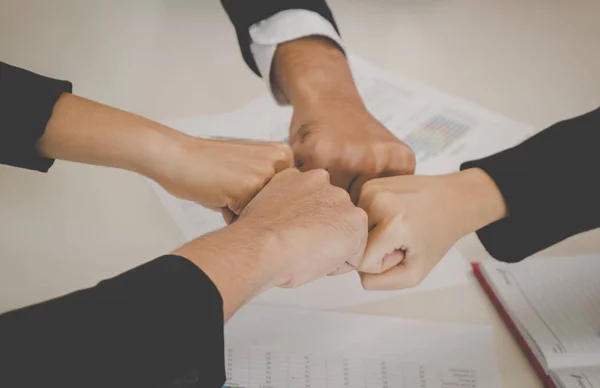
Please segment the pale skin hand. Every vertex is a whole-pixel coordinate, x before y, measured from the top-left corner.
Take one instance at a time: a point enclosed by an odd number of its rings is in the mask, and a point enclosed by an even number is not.
[[[172,194],[184,199],[193,201],[213,209],[221,209],[225,217],[230,220],[240,213],[247,204],[277,172],[292,166],[294,162],[291,148],[285,143],[270,143],[208,140],[191,137],[145,118],[69,94],[63,94],[56,104],[43,136],[38,141],[37,148],[41,155],[57,159],[124,169],[139,173],[156,181]]]
[[[225,229],[200,238],[173,252],[187,258],[197,265],[211,278],[223,297],[225,321],[244,304],[262,292],[272,287],[296,287],[337,270],[349,264],[356,266],[362,258],[367,238],[367,217],[364,211],[354,206],[345,191],[330,184],[328,173],[322,169],[302,173],[294,169],[288,169],[276,175],[244,210],[237,221]]]
[[[294,107],[294,112],[290,129],[290,143],[293,149],[298,167],[304,171],[316,168],[325,168],[330,172],[332,184],[347,190],[356,204],[363,183],[374,178],[414,173],[415,157],[411,149],[392,134],[368,112],[357,90],[345,56],[341,50],[328,40],[320,38],[304,38],[279,45],[274,58],[273,75],[277,84]]]
[[[369,239],[363,260],[359,268],[363,285],[367,289],[400,289],[413,287],[421,282],[460,238],[502,218],[507,216],[507,209],[502,195],[493,181],[485,172],[479,169],[470,169],[459,173],[437,176],[407,176],[376,179],[363,186],[358,206],[367,212],[369,219]]]
[[[174,195],[184,199],[192,200],[214,210],[220,210],[228,223],[234,221],[246,206],[275,174],[294,165],[294,158],[291,148],[286,143],[276,142],[255,142],[208,140],[191,138],[182,146],[180,162],[171,164],[169,169],[158,175],[155,180]]]

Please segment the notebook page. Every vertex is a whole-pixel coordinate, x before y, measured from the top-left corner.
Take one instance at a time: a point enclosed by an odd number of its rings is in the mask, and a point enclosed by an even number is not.
[[[495,290],[497,295],[513,318],[534,341],[545,357],[548,369],[555,370],[562,368],[597,365],[600,359],[600,256],[579,256],[577,257],[543,258],[531,258],[516,264],[509,264],[492,261],[482,263],[482,268],[486,277]]]
[[[454,388],[501,387],[496,361],[491,327],[480,325],[436,324],[395,318],[261,306],[246,306],[236,314],[226,326],[225,331],[227,385],[236,387],[317,388]]]
[[[587,368],[581,368],[563,369],[556,372],[552,372],[551,376],[557,387],[566,388],[600,388],[600,367],[591,367]]]

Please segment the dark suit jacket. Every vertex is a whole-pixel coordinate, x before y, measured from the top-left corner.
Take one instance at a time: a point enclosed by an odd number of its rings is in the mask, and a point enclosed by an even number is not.
[[[212,282],[200,269],[184,258],[170,255],[156,259],[112,279],[102,281],[97,286],[42,303],[0,315],[0,387],[52,387],[69,388],[104,387],[185,388],[189,387],[220,388],[225,381],[222,298]],[[55,104],[61,94],[71,92],[71,83],[41,76],[0,62],[0,163],[45,172],[51,167],[53,160],[37,155],[36,142],[42,136]],[[222,1],[236,28],[245,60],[256,71],[250,52],[248,30],[251,25],[282,10],[299,8],[317,11],[333,23],[331,13],[324,1],[285,1],[242,0],[238,1]]]

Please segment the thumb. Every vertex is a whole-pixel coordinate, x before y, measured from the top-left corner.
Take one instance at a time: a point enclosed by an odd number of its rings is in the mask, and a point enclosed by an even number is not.
[[[406,236],[401,225],[398,221],[384,221],[377,224],[369,233],[367,244],[362,262],[358,268],[360,272],[371,273],[380,273],[389,268],[400,263],[404,257],[401,248],[406,249],[407,245]]]
[[[328,141],[324,140],[317,143],[313,141],[307,142],[298,141],[291,144],[295,159],[297,168],[302,171],[308,171],[313,169],[326,168],[331,167],[332,161],[336,160],[337,155],[335,147],[331,145]]]
[[[361,280],[363,287],[368,290],[390,290],[411,288],[419,284],[423,277],[420,268],[415,265],[414,260],[411,264],[411,260],[404,260],[406,261],[380,274],[360,273]]]
[[[222,207],[224,208],[219,209],[224,219],[229,226],[231,224],[238,219],[238,215],[236,214],[227,207]]]

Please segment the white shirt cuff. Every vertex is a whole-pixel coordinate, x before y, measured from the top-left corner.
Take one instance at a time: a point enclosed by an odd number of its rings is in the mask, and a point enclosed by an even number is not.
[[[249,32],[252,42],[250,47],[260,73],[276,101],[281,105],[289,103],[282,91],[270,78],[272,63],[276,49],[279,44],[309,36],[322,36],[330,39],[343,49],[341,38],[331,23],[316,12],[299,9],[293,9],[280,12],[251,26]]]

